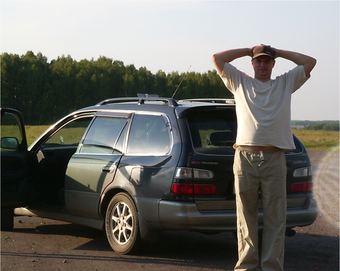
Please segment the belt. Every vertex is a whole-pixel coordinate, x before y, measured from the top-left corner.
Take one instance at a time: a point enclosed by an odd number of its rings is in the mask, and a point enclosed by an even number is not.
[[[274,146],[239,146],[235,144],[233,145],[234,149],[238,148],[242,151],[281,151],[283,150],[279,148]]]

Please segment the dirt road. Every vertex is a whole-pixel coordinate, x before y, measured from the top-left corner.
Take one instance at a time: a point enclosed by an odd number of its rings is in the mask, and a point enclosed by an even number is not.
[[[177,270],[184,271],[232,270],[237,258],[237,242],[231,233],[224,233],[210,236],[196,233],[189,233],[167,232],[157,244],[150,245],[144,249],[142,253],[136,256],[124,256],[114,253],[107,242],[104,233],[93,229],[62,222],[39,218],[27,217],[15,217],[15,231],[7,232],[1,232],[1,270],[6,271],[54,270],[58,271],[101,270],[146,270],[163,270],[168,271]],[[286,238],[285,270],[290,271],[339,271],[339,151],[334,152],[310,152],[314,169],[315,183],[315,194],[320,202],[321,208],[316,222],[310,226],[296,229],[296,236]]]

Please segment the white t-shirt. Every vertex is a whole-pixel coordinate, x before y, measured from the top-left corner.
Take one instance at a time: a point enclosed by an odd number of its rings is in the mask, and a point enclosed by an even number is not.
[[[238,127],[236,141],[236,145],[255,146],[274,146],[286,150],[295,149],[294,143],[291,130],[291,94],[303,85],[309,77],[307,77],[303,66],[298,66],[286,73],[271,80],[264,82],[258,80],[250,77],[237,69],[229,63],[225,63],[224,69],[221,78],[229,91],[233,93],[235,98]]]

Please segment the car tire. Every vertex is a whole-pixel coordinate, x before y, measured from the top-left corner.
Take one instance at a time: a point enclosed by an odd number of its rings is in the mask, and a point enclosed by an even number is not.
[[[112,249],[116,252],[120,254],[130,254],[135,253],[138,249],[140,244],[139,227],[138,216],[136,207],[133,201],[130,196],[125,193],[117,193],[111,200],[107,208],[105,219],[105,227],[106,235]]]
[[[13,230],[14,226],[14,209],[12,208],[8,209],[1,209],[1,231],[8,231]]]

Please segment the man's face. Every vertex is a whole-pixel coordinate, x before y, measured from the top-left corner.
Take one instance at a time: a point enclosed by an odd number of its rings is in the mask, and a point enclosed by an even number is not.
[[[271,79],[271,76],[272,70],[275,64],[275,60],[270,57],[266,56],[261,56],[252,60],[253,69],[254,69],[255,78],[261,81],[267,81]]]

